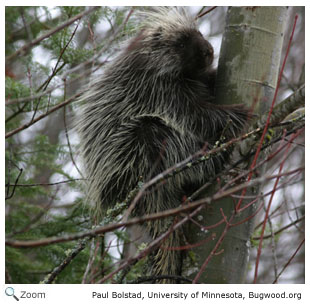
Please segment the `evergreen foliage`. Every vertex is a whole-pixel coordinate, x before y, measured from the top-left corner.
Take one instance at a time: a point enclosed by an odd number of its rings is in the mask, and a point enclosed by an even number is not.
[[[89,203],[85,203],[81,189],[81,176],[73,171],[72,154],[76,158],[77,146],[66,133],[71,137],[75,133],[70,131],[73,111],[73,106],[69,105],[65,111],[61,109],[47,116],[29,128],[25,129],[6,139],[6,221],[6,238],[13,240],[36,240],[52,237],[60,237],[91,229]],[[104,47],[107,35],[100,36],[101,23],[108,21],[116,26],[121,25],[126,15],[123,9],[97,8],[89,14],[42,40],[39,44],[6,62],[6,101],[13,101],[6,106],[6,133],[21,127],[40,115],[44,114],[73,95],[86,83],[90,73],[84,73],[92,64],[75,72],[73,68],[88,60]],[[56,7],[52,9],[45,7],[5,7],[6,53],[7,58],[23,46],[28,44],[77,15],[86,11],[87,7]],[[6,283],[39,283],[45,280],[51,272],[65,260],[73,249],[80,243],[77,239],[73,241],[32,248],[14,248],[6,245]],[[89,259],[90,249],[93,244],[88,240],[84,248],[55,278],[54,283],[81,283]],[[112,257],[107,253],[100,264],[103,268],[112,264]],[[93,42],[82,37],[86,33],[89,38],[89,32],[94,32]],[[123,28],[115,38],[114,43],[124,34]],[[93,68],[104,60],[99,56]],[[122,232],[117,234],[119,240],[124,239]],[[103,255],[99,253],[94,262]],[[44,95],[39,95],[43,92],[48,92]],[[95,240],[101,241],[101,237]],[[103,58],[107,55],[102,53]]]

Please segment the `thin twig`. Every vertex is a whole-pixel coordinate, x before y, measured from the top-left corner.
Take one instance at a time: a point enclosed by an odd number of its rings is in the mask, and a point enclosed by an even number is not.
[[[31,126],[37,122],[44,118],[50,114],[58,110],[66,105],[70,103],[83,94],[83,92],[79,92],[74,95],[70,97],[70,98],[63,102],[58,104],[43,114],[39,116],[32,121],[23,125],[23,126],[17,128],[9,132],[5,135],[5,138],[8,138]]]
[[[274,236],[278,235],[279,234],[285,230],[293,226],[294,226],[305,219],[305,216],[302,216],[302,217],[287,225],[274,232]],[[272,237],[272,235],[271,234],[263,236],[263,239],[267,239]],[[261,238],[261,236],[257,237],[253,237],[250,239],[255,240],[260,240]]]
[[[303,244],[304,244],[305,240],[305,238],[304,238],[299,245],[296,250],[285,265],[278,275],[276,279],[274,280],[273,284],[277,283],[277,282],[279,278],[287,267],[288,267],[291,262],[299,251]]]
[[[85,16],[95,10],[99,8],[100,7],[93,7],[73,17],[64,23],[53,29],[41,36],[36,39],[25,45],[19,49],[14,53],[6,57],[6,62],[10,61],[17,57],[18,56],[22,55],[28,51],[30,49],[41,42],[41,41],[58,32],[75,22],[77,20]]]
[[[270,197],[267,207],[264,220],[262,227],[261,233],[261,237],[257,251],[256,264],[255,263],[254,281],[252,282],[256,283],[258,275],[258,269],[260,258],[262,248],[263,240],[264,233],[268,218],[269,213],[273,199],[279,180],[280,179],[282,170],[287,159],[287,155],[290,148],[290,142],[287,146],[286,150],[284,153],[284,157],[280,165],[278,173],[279,175],[276,180],[274,184],[273,192]]]
[[[86,238],[79,242],[78,246],[72,250],[68,256],[62,261],[60,265],[55,268],[47,277],[43,282],[45,284],[51,284],[55,279],[65,268],[65,267],[69,265],[72,261],[86,246],[90,238]]]
[[[14,186],[19,187],[25,187],[25,188],[41,186],[52,186],[56,185],[69,183],[77,181],[84,180],[83,178],[79,178],[75,179],[71,179],[57,182],[53,183],[42,183],[24,184],[14,184]],[[6,183],[6,188],[7,186],[11,186],[13,185],[7,184]]]
[[[196,17],[195,19],[198,19],[209,13],[215,9],[216,8],[218,7],[216,6],[214,6],[204,12],[199,12],[199,13]]]
[[[16,240],[6,240],[6,245],[18,248],[22,248],[44,246],[56,243],[65,242],[75,240],[86,237],[92,237],[121,228],[130,226],[136,224],[142,224],[146,222],[172,216],[178,215],[181,213],[191,211],[202,205],[204,206],[209,204],[213,202],[226,197],[243,189],[243,188],[258,185],[267,180],[273,179],[280,176],[277,174],[267,177],[261,177],[239,185],[220,193],[217,193],[210,197],[204,198],[186,205],[179,206],[179,207],[159,212],[154,213],[140,217],[135,217],[125,222],[106,224],[108,225],[100,226],[91,230],[70,235],[59,237],[54,237],[31,241],[31,240],[26,241]],[[293,172],[289,171],[285,175]],[[281,177],[285,174],[282,172]],[[295,172],[296,170],[292,171]]]
[[[253,159],[252,163],[250,167],[252,169],[255,165],[257,161],[262,148],[263,142],[269,126],[271,122],[271,118],[275,103],[278,93],[280,86],[280,84],[288,56],[290,48],[294,34],[297,20],[299,18],[296,14],[294,24],[289,42],[284,59],[282,65],[280,72],[278,77],[277,84],[272,102],[270,108],[266,121],[266,124],[264,125],[264,129],[261,136],[258,147],[257,148],[256,153]],[[242,197],[237,204],[237,210],[241,206],[243,199],[242,201]],[[250,181],[254,172],[250,172],[247,179]],[[242,192],[242,196],[246,193],[246,189],[245,188]]]
[[[8,199],[12,198],[15,192],[17,184],[19,179],[22,174],[23,170],[22,168],[19,169],[19,173],[18,175],[13,186],[13,189],[10,195],[7,195],[5,199],[7,200]],[[9,186],[8,187],[9,189]]]
[[[192,281],[191,279],[176,275],[152,275],[154,276],[149,276],[141,277],[133,281],[129,282],[129,284],[139,284],[147,282],[153,282],[153,283],[158,280],[162,280],[166,279],[173,280],[180,282],[188,283],[192,283]]]

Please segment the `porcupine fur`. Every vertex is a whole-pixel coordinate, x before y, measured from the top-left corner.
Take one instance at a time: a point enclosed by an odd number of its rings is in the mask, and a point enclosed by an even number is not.
[[[131,39],[119,55],[106,66],[104,74],[91,82],[90,89],[82,96],[83,104],[77,125],[79,130],[81,147],[86,174],[89,179],[87,187],[89,196],[97,207],[105,209],[114,205],[118,201],[123,201],[130,191],[136,187],[139,180],[146,181],[170,167],[190,156],[204,147],[210,149],[220,137],[224,129],[226,140],[236,136],[242,128],[246,119],[247,111],[241,105],[221,106],[214,104],[214,85],[215,73],[211,67],[213,60],[213,49],[210,43],[202,37],[193,18],[189,17],[183,9],[158,8],[154,11],[144,13],[144,21],[138,35]],[[177,207],[185,196],[198,187],[221,168],[227,157],[223,155],[212,158],[205,163],[187,170],[175,176],[146,194],[137,204],[134,210],[136,217]],[[151,256],[150,275],[181,275],[181,252],[175,249],[181,244],[181,230],[171,233],[169,237],[162,242],[162,247],[154,251]],[[168,218],[147,223],[146,229],[150,237],[154,239],[168,230],[174,221]],[[176,282],[170,279],[162,282]],[[228,118],[233,121],[228,125]]]

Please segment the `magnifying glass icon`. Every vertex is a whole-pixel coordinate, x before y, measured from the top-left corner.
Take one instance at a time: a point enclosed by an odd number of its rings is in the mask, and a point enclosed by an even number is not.
[[[14,293],[14,289],[11,287],[7,287],[5,290],[5,294],[8,296],[13,296],[18,302],[19,300]]]

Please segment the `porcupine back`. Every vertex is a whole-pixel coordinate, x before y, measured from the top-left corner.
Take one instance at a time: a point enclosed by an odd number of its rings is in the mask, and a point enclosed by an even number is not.
[[[236,135],[243,126],[247,113],[241,106],[219,107],[213,103],[214,83],[214,73],[211,69],[213,58],[213,49],[209,42],[205,40],[197,29],[195,21],[187,15],[184,10],[160,8],[153,12],[147,12],[143,15],[145,19],[137,36],[129,41],[126,48],[106,67],[103,75],[93,80],[89,88],[82,98],[84,102],[81,107],[78,125],[79,134],[86,175],[89,179],[87,187],[89,197],[99,209],[115,205],[116,201],[122,201],[131,190],[135,188],[139,180],[145,181],[190,156],[202,148],[211,148],[219,138],[230,117],[231,121],[224,136],[230,138]],[[134,212],[137,216],[160,211],[178,206],[183,196],[200,184],[205,181],[219,169],[224,161],[224,156],[210,159],[207,163],[181,173],[147,194],[138,202]],[[173,233],[172,242],[166,241],[166,251],[160,250],[153,256],[154,262],[151,274],[180,274],[180,264],[171,263],[180,259],[180,252],[168,250],[169,246],[179,244],[180,240],[177,234]],[[148,223],[148,232],[153,239],[167,230],[172,221],[167,219]]]

